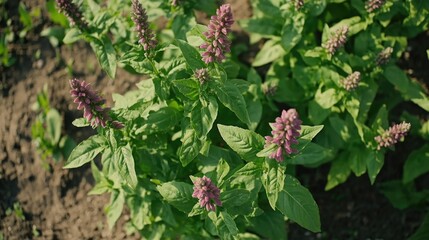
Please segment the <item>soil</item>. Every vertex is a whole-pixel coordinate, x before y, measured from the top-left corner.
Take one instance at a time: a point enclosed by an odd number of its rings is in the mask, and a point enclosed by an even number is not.
[[[112,104],[111,93],[124,93],[142,78],[119,69],[115,81],[109,79],[99,66],[91,49],[83,43],[53,48],[47,39],[38,35],[45,27],[50,25],[45,8],[45,1],[39,0],[7,1],[6,7],[17,29],[20,29],[17,11],[18,3],[22,2],[29,8],[40,6],[42,10],[42,18],[21,42],[17,41],[12,46],[16,62],[11,68],[0,68],[1,77],[0,88],[0,186],[0,239],[45,239],[139,239],[138,235],[128,235],[123,226],[129,217],[125,212],[114,229],[109,231],[104,213],[104,207],[109,201],[109,195],[87,196],[94,183],[88,164],[78,169],[68,170],[62,169],[62,162],[49,161],[49,169],[44,168],[44,161],[40,158],[32,141],[30,128],[37,114],[30,109],[43,87],[47,83],[51,106],[57,109],[64,116],[63,133],[71,136],[78,142],[91,134],[91,130],[77,131],[71,123],[76,117],[80,117],[81,113],[76,111],[69,94],[68,80],[76,76],[89,82],[107,98],[107,106]],[[323,189],[328,169],[324,167],[316,170],[297,168],[304,185],[308,186],[320,208],[322,223],[322,233],[314,234],[306,231],[295,224],[289,224],[290,239],[404,239],[417,229],[424,213],[417,208],[401,211],[393,208],[384,196],[380,194],[376,186],[371,187],[366,176],[358,178],[352,177],[345,183],[327,193]],[[405,158],[398,159],[391,153],[380,177],[381,181],[401,177],[402,166]],[[246,18],[251,16],[251,9],[247,0],[234,1],[230,0],[236,18]],[[412,70],[413,75],[428,84],[427,74],[422,74],[428,64],[421,66],[415,65],[403,67]],[[23,212],[23,216],[7,209],[13,209],[14,203],[18,203]],[[420,37],[420,42],[425,42],[425,38]]]

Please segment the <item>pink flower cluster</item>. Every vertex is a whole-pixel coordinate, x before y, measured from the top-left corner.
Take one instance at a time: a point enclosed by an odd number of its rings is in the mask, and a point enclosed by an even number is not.
[[[203,178],[197,178],[194,182],[194,188],[193,186],[194,191],[192,195],[192,197],[200,199],[199,200],[200,206],[208,211],[215,211],[216,209],[216,205],[218,206],[222,206],[222,204],[220,200],[220,190],[212,183],[211,179],[205,176],[201,177]]]
[[[104,108],[105,99],[102,98],[90,88],[90,84],[80,80],[76,79],[72,79],[70,82],[71,89],[70,91],[71,95],[74,99],[74,103],[78,104],[77,110],[84,110],[84,117],[90,123],[93,128],[100,126],[104,128],[109,124],[114,128],[119,129],[124,127],[124,124],[118,121],[113,121],[109,115],[110,108]]]
[[[333,55],[338,49],[344,45],[347,40],[347,35],[349,30],[348,26],[342,26],[334,33],[324,45],[324,47],[328,52],[329,54]]]
[[[385,2],[385,0],[370,0],[366,2],[365,7],[367,11],[368,12],[370,13],[382,7],[382,6]]]
[[[392,146],[405,137],[409,131],[411,127],[411,123],[402,122],[402,123],[391,126],[388,130],[384,130],[382,134],[375,137],[376,142],[378,143],[377,150],[379,150],[383,147],[388,147]]]
[[[352,91],[353,89],[357,88],[361,78],[361,73],[357,71],[354,72],[345,78],[340,82],[343,87],[348,91]]]
[[[272,130],[271,132],[272,136],[265,136],[265,148],[266,148],[273,144],[277,144],[277,148],[269,157],[276,160],[278,162],[282,162],[284,159],[283,155],[284,151],[287,154],[297,153],[297,149],[292,149],[292,144],[296,144],[298,143],[297,139],[300,135],[301,125],[302,121],[299,119],[298,112],[294,109],[290,109],[287,111],[283,110],[281,116],[276,118],[274,123],[270,123]]]
[[[201,68],[203,69],[197,69],[195,72],[194,76],[199,80],[200,84],[203,84],[209,80],[209,76],[210,77],[206,68]]]
[[[139,43],[142,44],[144,50],[147,51],[153,50],[156,46],[157,42],[154,38],[154,36],[149,26],[148,18],[145,10],[140,3],[139,0],[132,0],[132,10],[133,14],[132,19],[135,24],[135,29],[137,33],[139,39]]]
[[[215,16],[212,16],[209,24],[208,29],[204,34],[207,38],[208,42],[201,44],[200,48],[205,50],[202,54],[202,58],[205,63],[220,62],[225,59],[225,53],[230,52],[230,47],[231,43],[227,36],[231,29],[231,27],[234,22],[232,13],[231,8],[229,4],[224,4],[218,9]]]
[[[56,0],[56,2],[59,8],[59,11],[65,15],[66,15],[69,20],[71,25],[77,25],[80,29],[84,29],[87,28],[88,24],[87,23],[84,19],[82,13],[78,7],[71,1],[73,0]]]
[[[386,64],[390,59],[391,55],[393,52],[393,48],[389,47],[388,47],[384,49],[378,54],[376,61],[376,64],[380,66]]]

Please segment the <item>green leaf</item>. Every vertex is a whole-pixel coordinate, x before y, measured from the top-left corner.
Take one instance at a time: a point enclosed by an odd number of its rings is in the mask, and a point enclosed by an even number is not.
[[[263,173],[261,179],[266,192],[267,197],[269,201],[271,207],[275,210],[276,205],[278,198],[279,192],[283,190],[286,176],[285,173],[286,167],[283,165],[281,165],[276,161],[272,159],[268,159],[264,162],[264,166]]]
[[[217,226],[218,228],[219,234],[221,237],[224,236],[235,236],[237,235],[239,231],[234,220],[226,211],[222,211],[221,213],[220,211],[220,219],[224,220]]]
[[[206,32],[208,28],[207,27],[206,25],[198,24],[197,24],[191,28],[191,30],[186,33],[187,40],[190,45],[196,47],[198,47],[204,43],[205,43],[205,39],[204,32]]]
[[[280,226],[285,226],[285,221],[283,216],[277,211],[264,211],[264,213],[260,215],[250,219],[252,223],[252,230],[257,233],[263,237],[262,239],[270,239],[274,240],[279,239],[288,239],[286,233],[286,228]]]
[[[47,133],[52,144],[54,145],[58,144],[61,136],[62,118],[58,111],[55,109],[50,109],[47,114],[46,116],[47,126]]]
[[[246,130],[238,127],[232,126],[227,126],[218,124],[218,128],[221,135],[225,142],[246,161],[254,161],[260,159],[256,155],[264,146],[265,142],[263,137],[249,130]]]
[[[366,164],[368,156],[371,156],[370,150],[369,150],[365,148],[352,148],[350,151],[349,160],[349,164],[350,168],[354,173],[356,176],[360,176],[366,172]]]
[[[122,212],[125,201],[125,197],[123,192],[122,191],[114,190],[112,193],[109,205],[107,206],[105,210],[107,217],[108,225],[110,230],[112,229],[119,218]]]
[[[360,86],[356,89],[347,97],[346,102],[346,109],[350,114],[353,118],[361,122],[365,122],[367,118],[368,111],[369,111],[374,100],[378,89],[378,85],[374,81],[370,80],[370,81],[367,80],[367,86]]]
[[[420,240],[429,239],[429,213],[427,213],[423,220],[423,221],[417,230],[413,235],[408,238],[408,240]],[[429,57],[429,52],[428,55]]]
[[[229,82],[225,82],[225,84],[220,85],[216,85],[215,90],[214,88],[215,93],[219,100],[222,104],[233,112],[234,112],[238,119],[249,126],[252,125],[251,124],[245,101],[239,90],[236,86]]]
[[[304,149],[319,132],[323,129],[323,125],[310,126],[302,125],[301,128],[300,135],[298,139],[298,144],[296,145],[296,149],[300,152]]]
[[[98,3],[97,3],[93,0],[88,0],[86,1],[90,10],[94,13],[95,13],[99,12],[101,7],[100,7]]]
[[[58,24],[64,28],[68,28],[68,21],[66,16],[58,12],[58,11],[56,8],[56,4],[54,0],[49,0],[48,2],[47,0],[46,7],[48,12],[49,18],[52,22]]]
[[[416,187],[415,189],[414,183],[404,184],[399,180],[390,181],[384,182],[380,184],[380,191],[388,198],[390,202],[394,207],[398,209],[403,210],[411,206],[419,204],[425,201],[429,195],[429,190],[425,190],[417,192]]]
[[[260,34],[264,36],[272,36],[279,35],[281,28],[282,30],[282,25],[270,18],[254,18],[252,19],[247,19],[239,20],[239,25],[248,32]]]
[[[59,146],[63,158],[67,159],[70,155],[73,150],[76,146],[76,142],[70,137],[66,135],[67,136],[64,136],[60,139]]]
[[[186,38],[186,34],[191,28],[191,26],[196,24],[195,19],[192,15],[181,14],[177,14],[172,22],[171,29],[173,32],[176,39],[180,39],[185,40]]]
[[[116,150],[114,154],[114,160],[120,175],[124,179],[131,185],[129,186],[135,187],[137,184],[137,177],[135,169],[135,164],[131,148],[129,142],[128,144],[117,149]]]
[[[404,165],[403,172],[403,183],[408,183],[412,181],[423,174],[427,172],[429,172],[429,145],[424,145],[423,147],[419,149],[412,152],[407,159]]]
[[[114,80],[116,73],[117,61],[116,57],[116,53],[111,41],[106,35],[102,39],[98,39],[94,37],[90,37],[90,44],[95,53],[98,60],[101,66],[106,72],[112,80],[113,78]]]
[[[377,131],[380,131],[387,128],[389,124],[388,123],[388,111],[385,105],[382,105],[379,110],[371,126],[371,129],[373,129]]]
[[[186,213],[189,213],[192,209],[194,205],[197,200],[192,198],[193,188],[190,184],[182,182],[170,181],[172,182],[167,182],[160,185],[156,187],[159,193],[160,193],[164,200],[168,202],[169,204]]]
[[[230,189],[232,190],[223,191],[221,194],[221,198],[222,206],[226,209],[234,208],[239,207],[245,202],[249,200],[250,194],[251,193],[247,190],[243,189]]]
[[[226,177],[230,170],[230,168],[227,162],[222,158],[219,161],[219,162],[216,169],[217,177],[217,182],[220,187],[223,183],[225,177]]]
[[[263,111],[263,106],[260,100],[255,96],[248,94],[250,95],[246,95],[245,98],[247,109],[248,114],[249,112],[249,117],[251,124],[250,128],[251,130],[255,130],[257,127],[262,117]]]
[[[374,184],[376,177],[384,164],[384,151],[376,151],[378,152],[371,151],[373,152],[369,153],[367,158],[366,159],[368,173],[369,179],[370,177],[371,184]]]
[[[287,175],[285,179],[284,189],[280,192],[276,206],[279,211],[287,217],[297,223],[301,226],[313,232],[320,232],[321,228],[320,220],[319,211],[318,207],[311,194],[308,190],[300,184],[298,180],[288,175]]]
[[[19,18],[21,22],[24,26],[26,28],[30,28],[32,27],[32,23],[33,21],[28,11],[27,11],[25,6],[24,3],[20,2],[18,6]]]
[[[312,16],[317,16],[321,14],[325,9],[327,4],[326,2],[328,2],[325,0],[314,0],[305,3],[305,8],[307,8],[309,12]],[[339,2],[344,1],[346,0],[330,0],[330,2]]]
[[[193,70],[201,69],[206,67],[206,65],[202,60],[200,53],[193,47],[186,42],[182,40],[177,39],[175,42],[177,44],[181,51],[187,63],[191,68]]]
[[[334,160],[331,165],[330,171],[329,171],[327,179],[327,183],[325,187],[325,191],[327,191],[342,183],[346,181],[351,171],[349,166],[349,162],[347,158],[345,158],[346,154],[342,154]]]
[[[71,28],[69,29],[68,29],[63,39],[63,43],[67,44],[71,44],[81,39],[82,38],[82,34],[80,30],[76,28]]]
[[[189,211],[188,217],[191,217],[203,214],[206,210],[205,209],[201,207],[200,203],[199,202],[195,204],[190,212]]]
[[[315,100],[311,100],[308,104],[309,109],[308,112],[309,118],[313,124],[319,124],[323,123],[326,118],[331,114],[331,110],[330,109],[326,109],[319,105]]]
[[[272,40],[267,41],[262,48],[257,54],[252,64],[252,66],[257,67],[267,64],[276,60],[280,58],[286,53],[282,46],[278,40],[270,39]]]
[[[44,29],[40,34],[40,36],[43,36],[49,38],[49,40],[52,46],[57,48],[61,40],[64,39],[65,33],[65,29],[61,27],[57,26],[52,26],[54,27],[49,27]]]
[[[296,14],[292,17],[288,18],[287,17],[282,30],[281,40],[281,44],[286,54],[292,50],[295,45],[297,45],[301,39],[302,35],[301,34],[304,28],[305,20],[305,15],[301,13],[297,14]]]
[[[384,75],[388,81],[392,83],[405,99],[409,99],[416,104],[425,110],[429,112],[429,99],[427,95],[423,91],[421,87],[416,83],[411,81],[404,72],[398,67],[394,65],[390,65],[385,68]]]
[[[216,11],[217,6],[215,1],[211,0],[196,0],[195,5],[195,9],[201,10],[210,15],[214,15]]]
[[[72,168],[76,168],[81,166],[86,163],[91,161],[101,152],[108,147],[107,140],[103,136],[95,135],[83,141],[72,151],[67,161],[64,166],[65,169]]]
[[[182,145],[179,149],[178,152],[179,157],[183,167],[187,166],[198,154],[202,146],[202,144],[195,130],[191,128],[186,128],[181,139]]]
[[[332,157],[333,154],[332,151],[317,144],[310,142],[304,149],[297,154],[292,156],[289,160],[289,158],[286,159],[286,163],[291,164],[309,166],[313,166],[322,164],[323,163],[328,159]]]
[[[191,123],[193,128],[197,133],[201,139],[205,139],[207,134],[209,133],[213,126],[213,124],[217,117],[218,111],[218,105],[217,100],[213,97],[208,97],[208,99],[200,98],[200,100],[192,110],[190,118],[191,118]]]
[[[322,93],[321,88],[319,88],[315,96],[315,102],[319,104],[322,108],[327,109],[331,108],[333,106],[340,101],[343,96],[341,91],[339,91],[333,88],[330,88]]]
[[[79,118],[75,119],[72,123],[75,127],[85,127],[90,126],[90,123],[84,118]]]
[[[351,131],[346,123],[346,121],[342,119],[337,116],[331,116],[329,119],[330,126],[334,129],[336,134],[338,134],[344,142],[348,142],[351,138]]]
[[[254,162],[250,162],[238,170],[229,178],[228,177],[228,181],[230,181],[231,186],[241,186],[250,191],[255,190],[256,187],[257,189],[257,185],[262,174],[262,167]]]
[[[174,85],[179,91],[181,93],[188,98],[192,100],[196,100],[198,98],[199,94],[200,85],[196,80],[192,79],[182,79],[178,80],[173,80],[172,82]]]
[[[144,122],[142,127],[141,127],[136,130],[136,134],[144,133],[146,134],[150,134],[158,132],[166,132],[171,130],[175,126],[179,123],[181,116],[180,112],[176,109],[171,107],[165,107],[153,112],[152,111]]]

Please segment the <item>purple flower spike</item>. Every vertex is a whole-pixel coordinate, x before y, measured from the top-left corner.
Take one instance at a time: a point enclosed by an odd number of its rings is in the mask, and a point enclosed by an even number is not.
[[[327,50],[330,55],[333,55],[338,49],[344,45],[347,40],[347,35],[349,30],[348,26],[343,26],[339,28],[324,45],[323,47]]]
[[[208,72],[206,68],[201,68],[203,69],[197,69],[195,72],[194,76],[199,80],[201,84],[203,84],[209,80],[209,76]]]
[[[409,131],[411,127],[411,123],[402,122],[402,123],[391,126],[388,130],[384,130],[382,134],[375,137],[375,139],[378,143],[377,150],[379,150],[383,147],[388,147],[392,146],[398,142],[398,141],[402,141]]]
[[[65,15],[66,15],[69,20],[71,25],[75,25],[79,27],[80,29],[84,29],[88,27],[87,23],[83,17],[82,13],[78,7],[71,1],[73,0],[56,0],[56,2],[59,8],[59,11]]]
[[[211,179],[205,176],[201,177],[203,178],[197,178],[194,182],[194,188],[193,186],[194,191],[192,195],[193,198],[198,198],[199,200],[200,205],[202,208],[206,208],[207,211],[216,211],[216,205],[218,206],[222,206],[222,204],[220,200],[220,190],[212,183]]]
[[[369,11],[369,13],[373,12],[378,9],[382,7],[382,6],[385,2],[385,0],[370,0],[366,2],[365,7],[368,13]]]
[[[205,63],[220,62],[226,58],[224,54],[230,52],[230,47],[231,43],[227,36],[230,31],[231,31],[231,27],[234,22],[232,13],[231,8],[229,4],[224,4],[216,11],[216,15],[212,16],[209,24],[208,29],[204,34],[207,38],[207,42],[202,44],[200,48],[206,50],[202,54],[202,58]]]
[[[358,87],[358,85],[360,81],[361,77],[361,73],[357,71],[354,72],[340,82],[343,87],[348,91],[351,91]]]
[[[297,153],[297,149],[292,149],[292,144],[296,144],[298,143],[297,139],[300,135],[301,125],[302,121],[299,119],[298,112],[294,109],[290,109],[287,111],[283,110],[281,116],[275,119],[275,123],[271,123],[270,125],[273,130],[271,132],[272,136],[265,136],[266,141],[265,148],[269,147],[270,145],[274,144],[278,147],[269,157],[276,160],[277,162],[281,162],[284,160],[283,155],[284,151],[288,155],[293,153]]]
[[[77,110],[84,110],[84,117],[91,125],[94,128],[101,126],[104,128],[110,123],[111,127],[118,129],[123,128],[124,124],[118,121],[113,121],[109,115],[110,108],[103,108],[104,102],[105,104],[105,99],[102,98],[90,88],[90,84],[80,80],[76,79],[72,79],[70,82],[71,89],[70,91],[71,95],[74,99],[74,102],[78,104]]]
[[[154,36],[149,26],[148,18],[145,10],[140,3],[139,0],[132,0],[132,10],[133,14],[132,19],[135,25],[135,29],[137,33],[139,39],[139,43],[142,44],[144,50],[147,52],[154,49],[156,46],[157,42],[154,38]]]

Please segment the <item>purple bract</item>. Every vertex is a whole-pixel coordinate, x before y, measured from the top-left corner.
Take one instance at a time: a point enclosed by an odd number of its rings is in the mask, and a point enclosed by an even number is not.
[[[123,128],[124,124],[118,121],[113,121],[109,115],[110,108],[105,108],[103,107],[105,100],[92,90],[89,83],[87,83],[78,79],[71,79],[70,82],[71,89],[70,91],[71,95],[74,99],[74,102],[78,104],[77,110],[84,110],[84,118],[90,123],[93,128],[100,126],[104,128],[110,123],[111,127],[118,129]]]
[[[205,176],[201,177],[203,178],[197,178],[194,182],[194,188],[193,186],[194,191],[192,195],[192,197],[200,199],[199,200],[200,206],[208,211],[215,211],[216,209],[216,205],[218,206],[222,206],[222,204],[220,200],[220,190],[212,183],[211,179]]]
[[[132,10],[133,14],[132,19],[135,25],[135,29],[137,33],[139,39],[139,43],[143,46],[143,49],[147,52],[154,49],[155,48],[157,43],[151,30],[149,27],[148,17],[146,13],[146,11],[142,6],[138,0],[132,0]]]
[[[231,27],[234,22],[232,13],[231,8],[229,4],[224,4],[218,9],[215,16],[212,16],[209,24],[208,29],[204,34],[207,38],[207,42],[202,44],[200,48],[205,50],[202,54],[202,58],[205,63],[220,62],[225,59],[225,53],[230,52],[230,47],[231,43],[227,36],[230,31],[231,31]]]
[[[299,119],[298,112],[294,109],[290,109],[287,111],[283,110],[281,116],[276,118],[274,123],[270,123],[272,130],[271,132],[272,136],[265,136],[265,148],[269,147],[273,144],[277,145],[277,148],[269,157],[276,160],[278,162],[282,162],[284,159],[283,155],[284,153],[288,155],[293,153],[297,153],[297,150],[292,148],[292,144],[296,144],[298,143],[297,139],[300,135],[301,125],[302,121]]]

